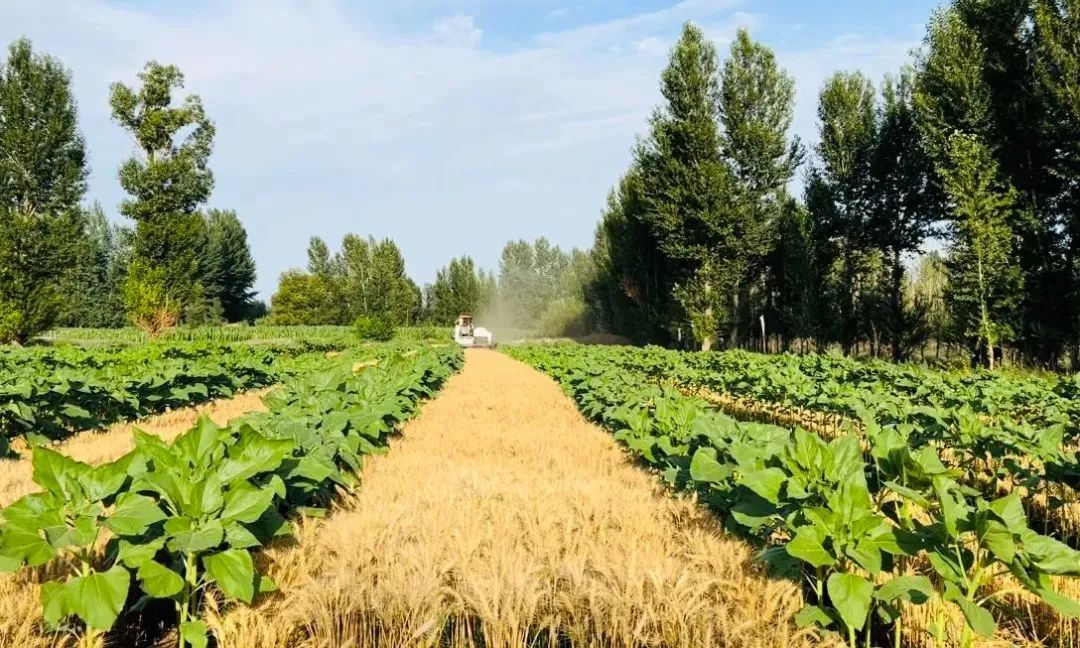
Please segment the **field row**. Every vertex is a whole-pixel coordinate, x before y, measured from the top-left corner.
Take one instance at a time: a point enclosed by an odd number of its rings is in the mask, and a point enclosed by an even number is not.
[[[708,381],[706,366],[726,354],[682,354],[657,350],[569,346],[513,348],[507,352],[554,376],[587,416],[605,426],[675,487],[694,489],[723,517],[726,528],[762,547],[761,557],[771,572],[805,583],[807,605],[798,618],[799,623],[834,629],[850,644],[973,645],[977,637],[997,634],[1013,641],[1074,646],[1080,635],[1071,618],[1080,614],[1080,604],[1068,596],[1079,592],[1080,553],[1053,536],[1055,529],[1034,530],[1026,513],[1034,500],[1058,497],[1062,488],[1039,457],[985,455],[981,445],[968,445],[950,424],[930,433],[914,419],[890,419],[898,399],[860,395],[865,428],[837,430],[829,440],[800,428],[737,421],[684,389],[689,367],[695,368],[698,383]],[[1013,409],[986,423],[1003,437],[1011,428],[995,422],[1021,420],[1028,410]],[[717,380],[749,386],[763,382],[750,370],[739,384],[734,369]],[[919,398],[915,387],[906,394],[909,402]],[[801,361],[786,358],[789,367]]]
[[[137,627],[142,619],[172,619],[164,628],[176,627],[182,642],[196,647],[208,644],[208,629],[199,615],[207,598],[247,602],[276,586],[257,571],[253,553],[275,538],[291,533],[287,519],[298,514],[320,515],[337,489],[354,487],[363,455],[386,451],[388,435],[461,366],[462,354],[458,348],[389,344],[313,360],[265,398],[268,411],[242,416],[222,428],[206,419],[170,443],[136,430],[134,451],[105,465],[90,466],[43,447],[33,448],[34,481],[42,491],[22,498],[0,511],[0,571],[15,572],[16,586],[6,589],[22,600],[40,591],[43,629],[78,635],[88,642],[111,629],[125,637],[158,630]],[[12,636],[0,636],[4,646],[27,634],[8,626]]]
[[[0,350],[0,457],[6,455],[11,441],[23,435],[33,444],[60,439],[76,431],[99,428],[109,423],[137,418],[169,409],[231,396],[238,391],[268,386],[322,358],[324,354],[306,345],[219,345],[204,343],[175,343],[119,349],[85,349],[74,347],[12,349]]]

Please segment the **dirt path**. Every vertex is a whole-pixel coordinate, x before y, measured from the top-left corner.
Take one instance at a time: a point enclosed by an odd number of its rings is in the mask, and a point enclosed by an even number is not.
[[[747,646],[779,648],[812,644],[812,638],[796,631],[789,620],[802,604],[794,585],[764,579],[750,567],[751,548],[722,535],[714,518],[690,501],[666,494],[656,478],[632,463],[609,434],[587,423],[550,379],[495,351],[469,350],[465,367],[404,431],[387,456],[368,460],[360,491],[328,519],[302,525],[296,546],[268,550],[262,559],[283,593],[254,609],[238,608],[212,620],[223,646],[484,646],[491,648],[529,645],[620,646]]]
[[[269,389],[261,389],[241,393],[230,399],[220,399],[196,406],[177,409],[133,422],[117,424],[104,431],[87,431],[79,433],[53,448],[79,461],[95,464],[108,462],[123,455],[134,447],[131,430],[135,427],[170,440],[190,428],[202,413],[208,414],[216,423],[224,424],[230,419],[245,413],[264,410],[261,398]],[[0,461],[0,508],[27,494],[39,489],[32,482],[32,468],[28,452],[23,451],[24,458]]]

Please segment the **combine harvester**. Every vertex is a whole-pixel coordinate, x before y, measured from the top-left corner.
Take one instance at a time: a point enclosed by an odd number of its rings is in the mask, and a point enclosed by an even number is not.
[[[496,346],[493,335],[488,329],[481,327],[474,328],[471,314],[460,314],[454,328],[454,340],[461,346],[465,348],[495,348]]]

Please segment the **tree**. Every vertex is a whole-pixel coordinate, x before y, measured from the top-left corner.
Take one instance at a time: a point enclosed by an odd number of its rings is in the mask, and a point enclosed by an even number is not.
[[[737,229],[732,217],[733,174],[722,158],[718,108],[720,94],[719,67],[716,50],[699,28],[687,23],[673,50],[669,63],[661,75],[661,91],[666,104],[652,114],[649,135],[635,149],[635,164],[640,168],[644,219],[670,264],[672,287],[679,286],[676,298],[687,313],[693,308],[702,310],[694,321],[717,320],[716,312],[735,284],[732,279],[739,255],[733,254],[732,246],[737,246]],[[705,350],[715,345],[717,331],[710,326],[707,331],[697,325],[698,341]],[[725,286],[713,285],[724,280]]]
[[[126,312],[132,324],[145,332],[151,337],[156,337],[165,331],[175,326],[180,320],[182,306],[169,292],[164,269],[160,266],[154,266],[144,259],[136,258],[130,264],[122,289],[122,298]]]
[[[1018,268],[1011,257],[1012,235],[1008,222],[1017,201],[1015,190],[1001,182],[998,167],[987,147],[972,135],[956,134],[950,138],[947,165],[941,169],[945,188],[951,202],[954,215],[954,241],[949,260],[950,275],[949,290],[954,319],[961,335],[974,341],[976,349],[984,345],[989,368],[993,370],[995,345],[1014,336],[1015,309],[1019,301],[1022,279]]]
[[[778,319],[787,340],[800,340],[805,344],[818,333],[817,327],[819,290],[818,271],[813,224],[808,210],[792,198],[788,198],[783,206],[777,228],[776,244],[770,263],[771,277],[776,307]]]
[[[877,134],[873,85],[862,73],[839,72],[830,77],[820,93],[818,111],[820,143],[817,147],[818,164],[812,171],[807,186],[807,201],[818,234],[824,242],[820,247],[819,264],[829,274],[834,260],[838,261],[839,272],[831,292],[837,303],[839,316],[837,336],[845,352],[850,352],[858,337],[858,314],[857,310],[861,264],[865,246],[866,223],[870,213],[871,181],[871,167]]]
[[[872,195],[866,223],[869,243],[881,252],[888,267],[889,279],[886,299],[888,304],[886,320],[893,360],[900,360],[905,354],[905,339],[909,328],[920,325],[918,321],[908,319],[904,296],[905,255],[918,253],[927,238],[935,234],[935,222],[941,218],[944,207],[933,160],[923,144],[917,125],[913,100],[914,84],[914,70],[905,67],[897,78],[887,78],[883,86],[876,139],[871,166]]]
[[[246,230],[234,211],[210,209],[205,215],[206,229],[206,242],[200,263],[201,271],[201,282],[204,288],[206,298],[219,304],[223,318],[230,322],[241,321],[248,317],[254,295],[253,287],[256,277],[256,267],[248,243]]]
[[[58,278],[70,265],[71,249],[68,224],[61,220],[39,213],[29,206],[0,209],[0,342],[25,343],[34,336],[50,328],[61,311],[62,302]]]
[[[310,325],[343,324],[346,318],[342,305],[338,299],[332,285],[323,276],[292,270],[281,274],[278,290],[271,298],[270,320],[275,325]]]
[[[96,203],[90,208],[81,212],[79,234],[74,243],[74,256],[70,270],[63,274],[60,286],[63,306],[57,324],[64,326],[109,328],[123,326],[126,321],[120,292],[127,263],[124,233],[117,226],[110,224],[100,204]]]
[[[404,258],[398,246],[391,239],[385,239],[371,248],[371,279],[369,289],[370,294],[368,311],[361,315],[387,319],[395,325],[407,325],[413,322],[420,307],[419,290],[415,283],[406,275]]]
[[[731,225],[733,240],[725,242],[725,247],[733,254],[727,259],[736,284],[731,293],[731,331],[728,344],[737,345],[741,329],[749,325],[749,288],[761,278],[766,255],[772,246],[778,220],[785,203],[786,187],[801,160],[800,144],[787,135],[793,119],[795,92],[794,79],[778,68],[773,51],[752,40],[745,29],[740,29],[731,47],[730,57],[724,62],[720,91],[719,116],[722,127],[721,145],[724,156],[733,173],[736,202]]]
[[[76,209],[86,190],[87,166],[84,140],[78,130],[76,107],[71,88],[70,74],[55,58],[35,54],[28,39],[18,39],[10,45],[6,62],[0,64],[0,207],[14,208],[27,205],[38,214],[53,216]]]
[[[110,101],[113,118],[134,136],[140,152],[122,164],[119,173],[120,184],[132,197],[121,203],[120,212],[136,222],[134,258],[162,270],[167,293],[182,304],[187,301],[200,277],[199,261],[205,225],[197,209],[208,198],[213,186],[213,176],[208,166],[215,130],[212,123],[206,116],[200,98],[190,95],[179,105],[173,106],[173,91],[183,87],[183,76],[178,68],[151,61],[138,76],[143,85],[136,90],[117,82],[111,86]]]
[[[452,324],[461,313],[476,314],[484,305],[481,301],[483,294],[482,281],[474,262],[469,256],[452,259],[448,265],[438,270],[434,283],[425,287],[426,310],[428,319],[434,323],[442,325]]]

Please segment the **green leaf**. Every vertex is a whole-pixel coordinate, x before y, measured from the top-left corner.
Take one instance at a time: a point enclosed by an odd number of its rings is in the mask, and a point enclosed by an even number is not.
[[[232,549],[203,557],[203,564],[211,578],[215,581],[223,593],[232,598],[238,599],[246,603],[251,603],[255,592],[255,573],[252,558],[248,551],[240,549]]]
[[[978,605],[964,596],[952,582],[946,582],[944,598],[957,604],[961,610],[969,627],[978,634],[987,637],[992,636],[996,630],[996,623],[991,613],[986,609]]]
[[[980,539],[983,545],[987,547],[996,558],[1006,565],[1012,563],[1016,553],[1016,545],[1014,541],[1012,532],[1003,523],[993,519],[984,519],[980,525]]]
[[[204,622],[196,620],[183,623],[180,626],[180,634],[181,640],[192,648],[207,648],[209,639],[209,628]]]
[[[23,530],[19,528],[7,528],[1,538],[3,542],[2,553],[10,559],[14,559],[26,562],[28,566],[33,567],[44,564],[56,556],[57,551],[46,539],[34,532]]]
[[[67,599],[68,587],[67,583],[53,582],[46,582],[41,585],[40,597],[43,613],[43,620],[48,629],[56,628],[61,621],[72,613]]]
[[[716,460],[716,450],[712,448],[700,448],[695,452],[690,465],[690,474],[692,479],[697,482],[712,483],[723,483],[730,477],[732,470]]]
[[[123,607],[126,600],[130,583],[130,576],[127,570],[117,564],[105,572],[92,572],[86,576],[71,579],[67,585],[68,591],[66,599],[73,613],[80,617],[88,626],[101,630],[107,630],[111,628]]]
[[[806,526],[798,529],[794,537],[785,547],[788,553],[794,557],[804,561],[815,567],[823,567],[835,564],[835,558],[823,545],[824,538],[822,532],[813,526]]]
[[[263,544],[253,533],[240,523],[234,521],[225,524],[225,544],[234,549],[246,549],[260,546]]]
[[[273,504],[274,492],[269,488],[258,489],[245,483],[229,493],[225,498],[225,506],[221,515],[224,520],[235,520],[246,523],[253,523],[260,518],[263,514]]]
[[[167,518],[166,514],[158,505],[155,500],[147,496],[133,493],[125,493],[118,498],[114,509],[105,521],[105,525],[111,530],[119,535],[126,536],[132,536],[144,533],[149,526]]]
[[[1036,595],[1060,614],[1071,617],[1080,617],[1080,603],[1072,599],[1062,595],[1048,587],[1040,587],[1033,590]]]
[[[192,466],[205,466],[220,444],[223,430],[204,413],[199,419],[194,427],[180,436],[172,444]]]
[[[933,592],[933,586],[930,580],[924,576],[908,576],[896,576],[880,587],[875,594],[875,598],[886,603],[891,603],[898,600],[905,600],[917,604],[921,604],[927,601]]]
[[[761,470],[748,472],[742,475],[739,482],[772,504],[779,504],[779,493],[786,478],[785,474],[778,468],[769,468]]]
[[[117,560],[130,567],[137,568],[146,561],[154,559],[155,555],[165,546],[165,538],[158,538],[149,542],[135,542],[124,539],[119,539],[118,546]]]
[[[90,466],[76,461],[58,452],[45,448],[38,447],[33,450],[32,464],[33,468],[32,478],[34,482],[50,493],[70,499],[73,494],[68,491],[71,475],[88,471]]]
[[[181,553],[199,553],[213,548],[220,544],[224,535],[224,530],[220,521],[214,520],[206,523],[196,528],[192,528],[190,519],[174,519],[166,523],[166,532],[173,536],[167,543],[169,549]]]
[[[143,590],[150,596],[154,598],[169,598],[181,592],[184,586],[184,579],[173,570],[160,564],[152,559],[141,564],[137,573],[142,583]]]
[[[1015,534],[1020,534],[1023,530],[1027,529],[1027,520],[1018,491],[1014,491],[1008,495],[995,500],[990,504],[990,508],[1005,525],[1009,531]],[[1004,562],[1010,562],[1009,559]]]
[[[805,628],[814,625],[822,627],[827,627],[833,623],[834,619],[822,608],[818,606],[806,606],[795,615],[795,621],[798,628]]]
[[[831,602],[846,625],[857,630],[863,627],[868,617],[874,592],[874,585],[864,577],[849,573],[834,573],[827,579],[827,589]]]

